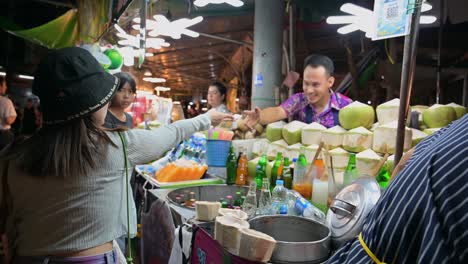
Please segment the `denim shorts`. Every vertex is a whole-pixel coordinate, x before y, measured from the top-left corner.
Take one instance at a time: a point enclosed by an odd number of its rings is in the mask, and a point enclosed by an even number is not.
[[[18,256],[13,259],[13,264],[64,264],[68,263],[83,264],[117,264],[117,254],[114,250],[107,253],[92,256],[74,257],[64,257],[66,258],[58,257],[36,256],[32,257]]]

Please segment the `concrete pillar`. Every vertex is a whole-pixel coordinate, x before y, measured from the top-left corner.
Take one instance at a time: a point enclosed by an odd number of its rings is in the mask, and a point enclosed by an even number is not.
[[[275,106],[275,88],[281,86],[282,80],[281,70],[282,62],[283,29],[284,25],[285,1],[281,0],[255,0],[255,6],[254,29],[254,46],[253,65],[252,88],[252,96],[251,101],[252,105],[252,109],[257,106],[261,108]]]

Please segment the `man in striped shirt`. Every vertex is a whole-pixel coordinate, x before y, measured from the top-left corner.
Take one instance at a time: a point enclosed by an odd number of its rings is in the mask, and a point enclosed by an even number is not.
[[[363,227],[362,234],[363,240],[379,261],[387,263],[468,263],[468,114],[426,139],[416,146],[414,153],[405,167],[390,185],[368,217]],[[357,237],[347,243],[332,256],[328,263],[370,263],[374,262],[365,251]]]

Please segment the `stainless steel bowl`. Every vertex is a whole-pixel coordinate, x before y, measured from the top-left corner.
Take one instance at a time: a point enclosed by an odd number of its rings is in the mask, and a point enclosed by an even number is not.
[[[190,192],[194,192],[195,199],[198,201],[219,201],[220,198],[226,198],[226,196],[231,195],[235,199],[236,192],[239,191],[244,195],[246,195],[248,191],[248,186],[222,185],[208,185],[204,186],[198,186],[182,188],[176,189],[168,193],[167,198],[170,202],[180,207],[187,208],[177,203],[176,197],[183,194],[187,200]],[[260,194],[257,190],[257,200]],[[195,208],[188,208],[193,210]]]
[[[271,259],[272,263],[308,263],[310,264],[321,263],[327,260],[329,256],[331,240],[330,239],[331,233],[328,227],[320,223],[310,219],[294,216],[289,216],[273,215],[271,216],[263,216],[257,217],[249,221],[251,228],[271,236],[277,240],[277,243]]]

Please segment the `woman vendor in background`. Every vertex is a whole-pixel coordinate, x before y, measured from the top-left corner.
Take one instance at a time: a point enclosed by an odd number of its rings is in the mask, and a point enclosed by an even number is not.
[[[207,97],[208,104],[210,108],[223,113],[230,113],[225,104],[226,98],[227,89],[222,83],[218,82],[215,82],[210,85],[208,90]]]

